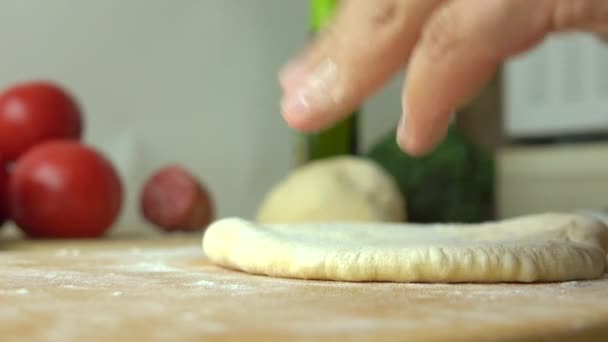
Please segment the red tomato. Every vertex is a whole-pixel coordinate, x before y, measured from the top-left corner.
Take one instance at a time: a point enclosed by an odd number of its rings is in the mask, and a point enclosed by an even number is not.
[[[0,229],[2,226],[8,219],[8,191],[9,173],[7,167],[2,163],[0,163]]]
[[[6,161],[14,161],[27,150],[36,144],[50,139],[70,139],[79,140],[82,134],[82,122],[80,109],[72,97],[63,89],[49,82],[39,81],[19,84],[0,94],[0,153]]]
[[[156,171],[146,182],[140,195],[140,209],[143,216],[146,220],[154,224],[159,228],[166,231],[197,231],[205,228],[213,220],[214,212],[210,195],[202,183],[186,170],[177,165],[170,165]]]
[[[28,236],[36,238],[90,238],[102,236],[107,232],[118,217],[122,205],[123,189],[118,174],[108,160],[95,150],[78,142],[65,140],[45,142],[32,148],[17,161],[9,183],[9,203],[11,218]]]

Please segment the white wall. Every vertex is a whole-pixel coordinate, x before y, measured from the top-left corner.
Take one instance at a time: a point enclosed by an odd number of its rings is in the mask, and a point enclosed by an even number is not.
[[[280,94],[276,79],[277,70],[289,56],[298,50],[307,37],[308,1],[298,0],[127,0],[84,1],[80,0],[0,0],[0,88],[30,78],[48,78],[61,82],[77,95],[86,112],[86,140],[106,152],[117,165],[127,186],[126,206],[115,232],[143,231],[136,201],[140,185],[153,169],[168,162],[177,161],[192,169],[210,188],[217,202],[220,215],[252,216],[265,191],[289,170],[292,162],[291,147],[292,134],[281,119],[278,108]],[[388,89],[373,99],[366,108],[363,137],[365,147],[393,126],[400,112],[400,80],[396,80]]]

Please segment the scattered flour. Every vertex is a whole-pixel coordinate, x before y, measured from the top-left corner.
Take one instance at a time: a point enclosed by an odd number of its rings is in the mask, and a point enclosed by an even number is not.
[[[199,281],[194,283],[191,285],[207,287],[214,286],[216,285],[216,282],[211,281],[207,280],[201,280]]]
[[[191,312],[185,312],[182,316],[183,320],[188,321],[193,321],[197,320],[197,315]]]
[[[80,255],[80,251],[77,249],[60,249],[55,252],[56,257],[57,256],[69,256],[76,257]]]
[[[76,340],[92,334],[99,340],[111,340],[133,323],[145,326],[144,330],[134,330],[154,339],[169,340],[183,335],[205,337],[241,330],[246,333],[273,332],[284,335],[297,334],[305,337],[342,336],[355,333],[364,340],[378,331],[397,331],[404,334],[421,329],[429,331],[451,331],[472,322],[477,326],[485,323],[493,326],[497,335],[535,321],[548,327],[569,326],[581,330],[605,313],[608,317],[608,297],[602,295],[608,287],[608,278],[601,281],[530,285],[514,284],[430,284],[358,283],[280,279],[252,275],[220,269],[203,260],[199,247],[141,249],[135,247],[114,250],[78,252],[68,249],[47,253],[20,253],[8,251],[0,260],[0,328],[8,334],[29,334],[24,340]],[[47,318],[44,329],[20,330],[24,323],[42,315]],[[34,293],[37,299],[24,295]]]
[[[28,289],[24,288],[21,288],[17,289],[0,289],[0,295],[26,295],[30,293],[30,292]]]
[[[124,265],[123,269],[139,272],[173,272],[177,270],[176,268],[168,266],[167,264],[161,261],[151,262],[141,262],[134,264],[128,265],[130,264]]]
[[[252,290],[256,289],[255,287],[234,282],[219,281],[201,280],[194,283],[186,284],[191,286],[207,288],[211,288],[218,289],[234,291],[235,292],[247,290]]]
[[[564,282],[560,283],[561,288],[562,287],[571,288],[584,287],[589,285],[589,283],[588,282],[574,281],[567,281],[569,282]]]

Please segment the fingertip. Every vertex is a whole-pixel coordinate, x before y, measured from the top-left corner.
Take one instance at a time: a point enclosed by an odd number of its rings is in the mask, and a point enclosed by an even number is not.
[[[313,111],[313,110],[302,97],[295,95],[287,96],[282,99],[280,107],[283,118],[291,129],[304,132],[311,132],[316,131],[322,128],[324,123],[323,117]]]
[[[302,57],[296,57],[296,58],[288,62],[279,70],[278,77],[279,83],[285,93],[289,93],[294,91],[297,87],[297,86],[303,82],[309,72],[305,62]]]
[[[397,130],[397,143],[401,150],[411,156],[416,157],[424,156],[430,153],[442,142],[446,135],[451,119],[454,115],[452,111],[445,115],[443,114],[430,115],[435,118],[428,121],[429,115],[422,120],[418,120],[411,112],[407,111],[404,105],[404,111]]]
[[[399,146],[404,152],[413,157],[422,157],[427,155],[431,153],[435,149],[438,144],[436,141],[431,143],[418,140],[412,140],[406,139],[404,143]]]
[[[408,145],[407,141],[408,139],[408,135],[406,127],[406,118],[404,113],[401,117],[397,127],[396,141],[398,145],[402,152],[408,153]]]
[[[402,130],[398,130],[397,137],[397,144],[402,152],[407,154],[413,157],[421,157],[427,154],[433,149],[434,145],[430,146],[423,141],[405,133],[404,134]]]

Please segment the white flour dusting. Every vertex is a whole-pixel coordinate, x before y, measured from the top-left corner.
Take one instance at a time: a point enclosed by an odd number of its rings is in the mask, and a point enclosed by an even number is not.
[[[55,252],[56,257],[57,256],[69,256],[76,257],[80,255],[80,251],[77,249],[60,249]]]
[[[184,312],[182,316],[183,320],[188,321],[196,321],[197,319],[197,315],[195,313],[189,312]]]
[[[26,295],[30,293],[30,292],[28,289],[24,288],[19,288],[17,289],[0,289],[0,295],[9,295],[7,296],[16,295]]]
[[[549,327],[567,327],[583,329],[600,317],[608,316],[607,277],[599,281],[546,284],[424,284],[356,283],[278,279],[235,272],[216,267],[205,261],[199,247],[154,248],[132,247],[105,251],[62,249],[50,252],[6,252],[0,260],[0,327],[4,334],[27,334],[23,340],[81,340],[86,336],[102,341],[116,339],[116,333],[128,331],[140,335],[142,340],[157,340],[220,335],[238,330],[248,336],[255,332],[274,332],[284,336],[291,334],[310,337],[355,335],[372,339],[378,331],[396,331],[403,336],[419,330],[451,334],[466,326],[492,325],[493,334],[517,332],[519,327],[534,322]],[[18,329],[34,317],[45,317],[45,329]]]
[[[124,265],[124,269],[137,272],[172,272],[176,271],[176,269],[167,265],[161,261],[157,261],[155,262],[142,262],[132,265]]]
[[[206,280],[201,280],[192,284],[192,285],[206,287],[214,286],[218,283],[212,281]]]
[[[570,281],[561,283],[560,282],[560,286],[563,287],[583,287],[588,286],[590,285],[586,282],[578,281]]]
[[[219,281],[201,280],[194,283],[186,284],[192,286],[204,288],[211,288],[231,291],[234,294],[248,290],[256,290],[256,288],[251,286],[240,284],[234,282],[224,281]],[[264,289],[258,288],[261,292]]]

